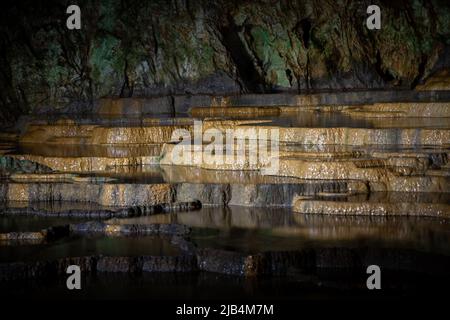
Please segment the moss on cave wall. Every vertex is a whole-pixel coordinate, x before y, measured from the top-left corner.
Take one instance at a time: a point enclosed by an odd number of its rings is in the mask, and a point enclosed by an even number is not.
[[[38,108],[53,110],[75,102],[87,110],[94,99],[105,95],[130,96],[188,93],[209,93],[299,91],[319,89],[413,87],[428,75],[442,58],[449,45],[450,10],[448,1],[430,0],[390,1],[374,1],[382,7],[382,31],[370,31],[365,28],[366,8],[372,1],[282,1],[177,0],[129,1],[117,0],[51,1],[19,1],[9,4],[1,11],[0,33],[1,119],[13,119],[19,114]],[[82,9],[82,31],[70,31],[65,28],[66,6],[76,2]]]

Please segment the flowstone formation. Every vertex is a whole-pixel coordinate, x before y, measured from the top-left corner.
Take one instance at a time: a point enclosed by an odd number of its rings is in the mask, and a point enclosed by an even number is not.
[[[445,91],[404,91],[327,93],[308,95],[267,95],[261,105],[261,95],[178,97],[176,117],[160,102],[162,98],[110,98],[96,101],[94,113],[88,116],[69,114],[48,118],[40,116],[27,117],[21,133],[3,135],[1,165],[2,228],[0,234],[1,281],[7,284],[30,278],[50,279],[63,276],[68,265],[79,264],[86,276],[102,279],[111,273],[140,275],[175,273],[197,277],[197,286],[202,286],[202,279],[212,273],[241,278],[297,279],[304,286],[318,288],[318,281],[328,289],[339,286],[346,271],[364,273],[366,265],[375,263],[394,275],[403,272],[429,277],[445,275],[449,264],[450,239],[447,234],[450,212],[449,195],[450,93]],[[238,134],[211,153],[210,129],[226,138],[226,132],[241,130],[275,130],[277,135],[262,136],[265,144],[277,148],[258,155],[257,161],[252,162],[249,157],[255,147],[247,137]],[[211,162],[230,146],[244,146],[243,152],[234,154],[232,162]],[[180,164],[175,156],[186,141],[191,143],[184,154],[190,162]],[[55,249],[60,246],[70,248],[72,254],[68,257]],[[278,169],[270,173],[264,170],[275,163]],[[349,290],[361,290],[361,284],[353,283]],[[177,132],[186,134],[191,140],[181,140]],[[390,284],[397,291],[401,284],[396,280]],[[324,284],[320,279],[324,275],[333,278]],[[43,250],[39,255],[26,253],[34,252],[33,248]],[[86,251],[85,242],[96,248]]]

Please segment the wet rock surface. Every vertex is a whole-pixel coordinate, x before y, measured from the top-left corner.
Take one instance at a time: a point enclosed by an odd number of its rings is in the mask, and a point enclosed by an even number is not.
[[[267,105],[259,105],[261,96],[226,96],[177,100],[189,114],[173,118],[162,116],[170,101],[154,99],[104,99],[100,103],[97,117],[49,120],[34,118],[21,135],[8,142],[0,185],[0,219],[22,218],[85,219],[59,225],[53,222],[44,228],[19,228],[6,224],[0,235],[0,272],[4,285],[31,278],[47,281],[64,274],[68,264],[79,263],[88,277],[102,277],[106,275],[142,277],[153,273],[202,278],[206,273],[237,280],[263,282],[267,279],[290,279],[314,289],[318,282],[327,288],[360,288],[361,284],[347,283],[350,274],[365,274],[366,265],[377,264],[386,272],[403,272],[416,274],[423,278],[436,275],[445,276],[450,263],[449,212],[449,137],[448,104],[444,93],[422,91],[414,93],[383,93],[379,95],[365,92],[292,96],[275,95],[266,98]],[[256,130],[279,129],[278,154],[265,154],[256,162],[249,161],[245,154],[237,155],[232,163],[196,162],[180,165],[172,160],[178,142],[171,136],[178,128],[194,134],[194,120],[202,120],[202,134],[213,127],[223,133],[235,129]],[[280,169],[272,174],[264,170],[276,159]],[[190,155],[211,159],[204,151],[193,148]],[[146,117],[135,118],[147,112],[159,102],[162,107]],[[60,252],[72,252],[70,258]]]
[[[174,224],[158,224],[144,225],[110,224],[102,222],[86,222],[88,223],[70,225],[70,231],[77,234],[102,234],[110,236],[119,235],[143,235],[147,234],[176,235],[182,236],[190,233],[190,229],[186,226]]]

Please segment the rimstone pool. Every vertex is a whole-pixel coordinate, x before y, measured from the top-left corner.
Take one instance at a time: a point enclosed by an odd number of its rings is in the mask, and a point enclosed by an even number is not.
[[[84,276],[84,288],[78,297],[129,298],[137,297],[178,299],[209,298],[207,291],[214,289],[217,297],[320,298],[370,296],[366,283],[368,265],[378,265],[383,273],[383,285],[389,298],[417,296],[450,283],[447,270],[450,266],[450,180],[449,176],[450,128],[450,96],[446,90],[430,94],[392,92],[387,98],[373,93],[336,94],[339,103],[295,104],[283,95],[270,95],[269,106],[261,105],[257,96],[236,98],[228,106],[195,105],[174,114],[166,114],[153,107],[153,113],[145,113],[146,104],[154,104],[151,99],[105,99],[98,102],[98,112],[88,115],[65,114],[49,117],[24,117],[21,132],[3,132],[0,138],[1,201],[0,228],[0,296],[60,297],[69,295],[65,287],[67,265],[80,265]],[[194,134],[194,121],[202,121],[203,133],[212,128],[217,134],[236,129],[277,129],[277,134],[276,148],[254,162],[247,160],[252,148],[250,140],[237,136],[230,142],[236,145],[243,138],[244,151],[235,154],[231,163],[202,161],[179,165],[173,160],[177,145],[184,142],[174,132],[181,129]],[[184,150],[193,158],[199,153],[204,157],[218,155],[227,142],[207,155],[209,149],[192,147]],[[277,161],[276,173],[264,173],[263,168]],[[138,107],[132,116],[123,112],[130,103]],[[204,148],[214,142],[203,135],[200,143]],[[326,100],[327,94],[320,94],[316,99]]]

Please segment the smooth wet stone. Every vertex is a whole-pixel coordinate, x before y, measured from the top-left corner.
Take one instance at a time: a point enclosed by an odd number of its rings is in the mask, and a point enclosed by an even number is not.
[[[190,228],[186,226],[177,224],[114,224],[96,221],[70,225],[71,233],[83,234],[98,233],[110,236],[119,235],[150,235],[154,234],[169,235],[186,235],[191,232]]]
[[[215,95],[178,95],[174,96],[174,101],[176,112],[186,112],[195,107],[246,107],[250,106],[254,107],[263,106],[275,107],[282,106],[294,106],[298,107],[311,106],[321,106],[329,104],[335,105],[352,104],[365,104],[377,102],[407,102],[420,101],[427,102],[448,100],[450,96],[447,92],[438,92],[443,89],[440,87],[433,92],[421,92],[405,90],[399,91],[391,90],[347,91],[343,91],[308,94],[300,94],[302,95],[279,93],[281,94],[263,94]],[[158,98],[148,98],[148,100],[153,100],[158,101]],[[164,107],[160,110],[165,110]]]
[[[383,118],[413,117],[418,118],[424,117],[429,118],[437,118],[442,117],[446,118],[450,117],[450,102],[392,102],[390,103],[376,103],[368,105],[352,106],[345,106],[339,107],[340,112],[356,117]]]
[[[214,205],[218,206],[233,205],[263,207],[277,207],[290,206],[294,196],[300,194],[312,194],[322,191],[342,191],[347,192],[348,188],[346,182],[324,182],[326,183],[282,184],[213,184],[192,184],[186,183],[177,185],[177,201],[186,201],[199,200],[204,205]]]
[[[279,141],[288,143],[328,145],[336,144],[347,145],[440,145],[448,144],[450,135],[448,125],[441,128],[427,128],[420,125],[396,127],[394,122],[392,127],[386,128],[379,128],[365,125],[359,126],[357,120],[354,126],[339,126],[339,123],[325,127],[307,127],[299,125],[293,127],[278,125],[270,120],[236,120],[204,119],[202,126],[202,132],[214,128],[225,134],[227,129],[240,129],[244,131],[255,130],[259,132],[266,132],[271,129],[279,129]],[[178,140],[171,136],[176,130],[186,130],[192,134],[193,125],[166,125],[162,124],[143,126],[119,126],[69,125],[37,125],[31,125],[26,132],[20,139],[20,143],[71,144],[84,144],[88,145],[107,144],[117,145],[166,143]],[[449,108],[440,108],[444,111]],[[243,135],[238,134],[237,138]]]
[[[127,158],[151,156],[159,156],[161,151],[161,144],[151,144],[115,145],[87,145],[59,144],[56,148],[54,144],[35,143],[31,144],[27,143],[22,143],[16,147],[15,151],[10,154],[10,156],[14,155],[17,159],[18,156],[37,156],[53,158],[97,158],[101,159],[106,158]]]
[[[303,179],[352,180],[361,181],[368,184],[371,191],[394,191],[417,192],[448,192],[450,189],[450,179],[434,175],[428,176],[423,174],[414,175],[414,171],[417,171],[417,167],[406,171],[405,170],[396,172],[395,167],[392,169],[382,163],[358,161],[327,161],[323,162],[319,161],[312,161],[297,159],[284,159],[280,161],[280,167],[278,175],[283,176],[297,177]]]
[[[67,209],[64,205],[59,208],[46,208],[45,205],[41,207],[39,206],[34,207],[24,202],[17,202],[11,201],[8,206],[0,211],[0,215],[11,216],[29,216],[52,217],[80,217],[96,219],[97,218],[125,218],[145,216],[164,213],[184,212],[193,211],[201,209],[202,205],[200,201],[183,202],[161,203],[153,205],[148,205],[132,206],[128,208],[116,207],[112,208],[99,206],[99,208],[93,208],[92,204],[88,203],[86,204],[85,208],[79,208]],[[72,203],[72,207],[75,204],[80,204],[80,202],[76,203]]]
[[[405,216],[424,216],[450,218],[450,205],[445,203],[431,203],[409,202],[369,202],[335,201],[316,200],[304,199],[294,199],[293,210],[295,212],[310,214],[348,215],[388,216],[402,215]]]
[[[152,205],[170,202],[172,198],[172,189],[170,185],[166,184],[134,184],[130,183],[126,184],[102,183],[31,183],[7,183],[2,191],[2,195],[6,201],[20,201],[24,202],[47,201],[52,201],[56,200],[63,201],[88,202],[95,203],[105,206],[116,206],[120,207],[140,205]]]
[[[264,269],[264,264],[263,257],[259,255],[246,255],[239,253],[228,251],[209,249],[202,249],[197,251],[198,269],[204,271],[213,272],[233,275],[246,276],[251,277],[263,273]]]
[[[41,163],[31,160],[23,158],[19,159],[13,156],[0,156],[0,174],[7,174],[19,172],[24,173],[48,173],[53,172],[51,168]]]
[[[235,156],[233,162],[219,163],[209,160],[214,159],[215,155],[210,155],[206,152],[198,151],[191,152],[191,157],[180,163],[175,155],[179,153],[173,145],[167,144],[163,147],[161,162],[164,177],[169,181],[203,182],[214,181],[218,183],[246,183],[242,180],[253,175],[254,179],[249,183],[262,183],[266,181],[273,181],[277,183],[289,183],[288,179],[284,180],[280,177],[314,180],[326,179],[331,180],[351,180],[369,184],[374,191],[411,191],[415,190],[419,192],[435,192],[446,188],[446,180],[437,178],[448,176],[449,172],[447,168],[448,158],[448,150],[437,148],[411,150],[405,149],[397,151],[386,150],[370,147],[355,147],[353,151],[332,151],[326,152],[289,149],[285,146],[276,153],[253,162],[249,161],[248,155]],[[276,178],[271,180],[263,177],[269,174]],[[428,191],[423,191],[430,185],[435,185]],[[202,161],[196,160],[198,156]],[[229,171],[228,175],[222,173]],[[267,171],[270,167],[274,170]]]
[[[261,175],[259,171],[252,171],[248,170],[244,171],[230,170],[211,170],[190,166],[183,166],[161,165],[161,173],[164,180],[168,183],[174,184],[189,183],[212,184],[237,184],[241,183],[246,184],[264,184],[303,183],[300,179],[288,177],[266,176]]]
[[[76,218],[85,217],[94,219],[103,218],[111,218],[117,216],[122,217],[123,215],[120,210],[118,215],[116,210],[99,209],[101,210],[89,209],[73,209],[51,210],[42,208],[27,207],[28,203],[22,207],[8,207],[4,209],[0,212],[0,215],[11,216],[24,216],[47,217]]]
[[[37,163],[52,170],[63,172],[82,172],[105,171],[111,171],[111,169],[119,167],[139,167],[147,165],[154,165],[159,163],[159,156],[148,156],[126,157],[55,157],[31,155],[22,155],[18,156],[11,156],[20,160],[29,161],[33,163]]]
[[[448,68],[446,69],[439,70],[428,78],[423,84],[419,84],[416,88],[416,90],[421,91],[429,91],[433,90],[438,91],[450,90],[450,71]]]
[[[329,144],[335,144],[361,146],[368,145],[407,145],[411,146],[430,145],[440,146],[448,144],[450,140],[450,129],[424,129],[416,128],[412,129],[408,128],[402,129],[391,128],[381,129],[355,128],[343,128],[279,128],[280,142],[286,142],[304,144],[316,144],[320,145]]]

